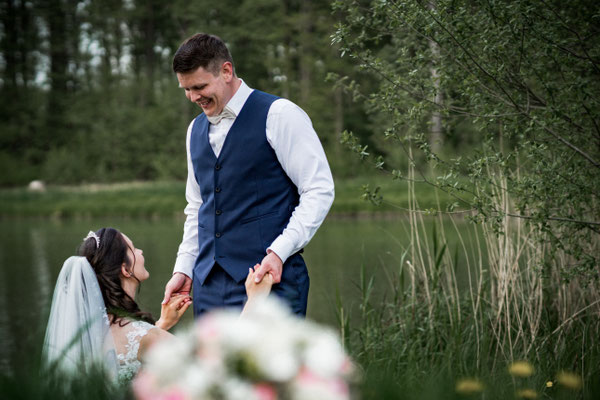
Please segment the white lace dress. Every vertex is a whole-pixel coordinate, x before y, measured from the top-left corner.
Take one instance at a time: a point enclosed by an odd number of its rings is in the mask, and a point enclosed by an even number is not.
[[[118,323],[111,326],[117,356],[118,366],[118,380],[120,384],[125,384],[131,381],[141,367],[140,359],[138,354],[141,340],[150,330],[156,328],[155,326],[143,321],[132,321],[121,328]]]

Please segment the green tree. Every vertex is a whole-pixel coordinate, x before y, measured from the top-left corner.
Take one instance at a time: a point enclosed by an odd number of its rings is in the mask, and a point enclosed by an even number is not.
[[[333,149],[337,144],[341,129],[334,123],[336,108],[330,104],[341,104],[341,99],[336,100],[336,93],[331,82],[324,82],[330,70],[340,70],[340,64],[350,64],[344,60],[340,61],[335,50],[330,47],[331,29],[335,20],[330,11],[329,1],[266,0],[254,1],[231,1],[215,2],[203,1],[194,3],[180,2],[173,13],[183,33],[177,40],[175,46],[179,45],[182,38],[201,31],[217,34],[226,41],[234,58],[237,73],[252,87],[288,98],[301,106],[312,117],[315,128],[328,149]],[[349,104],[347,110],[342,109],[337,111],[342,120],[360,106]]]
[[[311,117],[337,175],[352,174],[358,164],[338,152],[342,126],[351,126],[357,134],[367,137],[369,133],[362,105],[349,102],[332,81],[326,82],[327,73],[331,70],[354,76],[355,72],[348,59],[340,59],[330,44],[331,29],[338,16],[331,14],[329,0],[260,0],[211,2],[204,0],[174,2],[107,0],[9,0],[0,4],[0,105],[0,166],[5,172],[0,179],[0,186],[17,185],[41,178],[51,183],[67,183],[184,178],[186,173],[184,142],[186,126],[201,111],[185,99],[171,70],[172,56],[183,39],[196,32],[214,33],[226,39],[235,59],[238,74],[252,87],[289,98],[305,109]]]
[[[567,4],[557,1],[437,1],[379,1],[335,1],[334,8],[345,16],[334,37],[342,52],[355,59],[358,65],[379,80],[378,89],[372,92],[364,91],[355,83],[351,86],[366,102],[379,126],[380,136],[406,150],[404,160],[415,163],[421,172],[420,180],[452,194],[462,206],[476,210],[476,218],[499,225],[506,216],[528,220],[543,243],[550,242],[553,250],[563,251],[571,260],[563,272],[598,276],[600,221],[600,97],[600,43],[598,39],[600,12],[596,2],[581,0]],[[460,137],[439,151],[432,146],[433,122],[436,115],[440,117],[445,135]],[[375,160],[376,166],[399,179],[404,164],[381,157]],[[364,156],[368,151],[357,138],[347,135],[346,140]],[[498,196],[508,196],[514,206],[499,208]],[[464,144],[469,135],[476,144],[471,152]],[[437,170],[437,179],[426,172],[429,165]],[[457,145],[459,155],[448,146]]]

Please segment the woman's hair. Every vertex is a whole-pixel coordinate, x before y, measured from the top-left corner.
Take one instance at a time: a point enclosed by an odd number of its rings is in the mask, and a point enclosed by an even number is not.
[[[190,37],[179,47],[174,56],[172,65],[174,73],[185,73],[192,72],[201,67],[214,75],[218,74],[223,63],[227,61],[233,65],[233,59],[228,49],[223,40],[216,36],[202,33],[198,33]]]
[[[126,293],[121,285],[121,267],[123,263],[129,268],[133,267],[135,260],[130,260],[127,251],[129,247],[119,230],[112,228],[103,228],[95,232],[100,239],[98,247],[96,240],[92,237],[87,238],[79,248],[78,254],[85,257],[91,265],[96,275],[108,313],[112,315],[111,323],[118,323],[121,327],[129,323],[122,317],[132,317],[154,324],[155,322],[150,313],[142,312],[135,300]]]

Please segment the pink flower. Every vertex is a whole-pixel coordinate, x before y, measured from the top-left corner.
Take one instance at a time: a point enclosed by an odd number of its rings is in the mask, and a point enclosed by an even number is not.
[[[171,387],[169,391],[168,392],[163,394],[160,398],[162,400],[185,400],[186,398],[185,394],[178,388],[176,387]]]
[[[335,395],[335,398],[348,398],[349,394],[349,389],[347,384],[342,378],[336,377],[327,379],[315,374],[307,368],[303,368],[298,375],[295,383],[301,387],[312,387],[316,389],[319,388],[319,392],[326,392]]]
[[[155,377],[151,374],[145,371],[140,371],[133,381],[132,384],[134,395],[137,400],[185,400],[186,396],[184,392],[177,387],[171,387],[166,390],[160,390],[156,388]]]
[[[317,383],[323,381],[323,379],[315,374],[307,368],[302,368],[297,377],[297,381],[300,383],[312,384]]]
[[[135,398],[139,400],[155,400],[159,398],[156,391],[154,387],[154,376],[144,371],[140,371],[133,381],[132,386]]]
[[[329,386],[332,390],[335,393],[341,396],[345,397],[349,396],[349,388],[347,384],[343,379],[339,378],[335,379],[334,379],[329,382]]]
[[[254,392],[258,398],[258,399],[263,400],[276,400],[277,398],[277,393],[275,389],[270,385],[265,383],[261,383],[254,385]]]
[[[341,366],[340,371],[342,375],[350,375],[354,370],[354,366],[350,358],[346,356],[344,361],[342,365]]]
[[[213,315],[209,314],[203,317],[196,325],[196,331],[197,335],[201,340],[214,341],[221,335],[217,321],[217,319]]]

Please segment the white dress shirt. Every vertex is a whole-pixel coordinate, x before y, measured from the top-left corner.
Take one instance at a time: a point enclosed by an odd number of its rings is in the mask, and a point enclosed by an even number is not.
[[[267,249],[279,255],[284,264],[288,257],[306,246],[325,218],[334,200],[334,185],[332,175],[322,146],[307,114],[294,103],[286,99],[278,99],[272,103],[268,112],[266,124],[266,136],[268,142],[274,150],[278,160],[286,174],[297,187],[300,198],[299,204],[294,210],[286,227]],[[202,202],[199,185],[196,180],[190,152],[190,139],[194,121],[188,126],[186,142],[188,174],[186,188],[186,199],[188,203],[184,211],[187,217],[184,226],[183,239],[178,251],[174,272],[181,272],[192,278],[194,265],[199,252],[198,241],[198,210]],[[222,119],[218,125],[210,124],[208,133],[210,144],[216,156],[219,156],[227,135],[235,119]],[[226,106],[237,116],[253,90],[243,82]],[[263,260],[249,260],[249,268]]]

